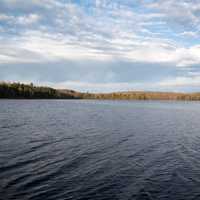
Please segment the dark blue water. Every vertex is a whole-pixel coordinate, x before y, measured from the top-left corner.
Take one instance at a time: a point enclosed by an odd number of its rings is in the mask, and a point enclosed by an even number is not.
[[[68,100],[64,101],[28,100],[0,100],[0,199],[5,200],[13,199],[26,200],[102,200],[113,200],[117,199],[124,200],[161,200],[165,199],[178,200],[200,199],[200,103],[196,102],[118,101],[102,101]]]

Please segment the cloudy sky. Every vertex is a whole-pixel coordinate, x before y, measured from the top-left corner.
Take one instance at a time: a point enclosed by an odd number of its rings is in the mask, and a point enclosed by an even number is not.
[[[84,91],[110,91],[133,90],[178,91],[200,91],[200,0],[0,0],[0,81],[11,81],[32,82],[36,84],[52,86],[58,88],[69,88]]]

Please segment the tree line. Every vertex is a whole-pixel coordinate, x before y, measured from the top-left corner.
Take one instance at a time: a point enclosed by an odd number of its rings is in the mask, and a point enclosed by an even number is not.
[[[200,93],[182,93],[164,92],[136,92],[132,91],[134,92],[124,92],[106,93],[86,93],[82,94],[82,98],[85,99],[98,99],[117,100],[173,100],[192,101],[199,101],[200,99]]]
[[[35,86],[31,83],[32,84],[14,83],[9,83],[1,82],[0,85],[0,98],[13,98],[36,99],[70,99],[77,98],[77,97],[73,95],[73,91],[67,93],[63,93],[58,90],[48,87]]]
[[[171,100],[194,101],[200,101],[200,93],[183,93],[163,92],[135,92],[137,91],[129,92],[125,92],[103,93],[83,93],[65,89],[64,90],[60,90],[48,87],[46,87],[36,86],[31,83],[32,84],[15,83],[11,83],[1,82],[0,85],[0,98],[11,98],[16,99],[14,98],[35,99],[97,99],[101,100],[105,99],[110,100]]]

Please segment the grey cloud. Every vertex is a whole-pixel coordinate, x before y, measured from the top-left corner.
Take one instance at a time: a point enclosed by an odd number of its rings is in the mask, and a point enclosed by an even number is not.
[[[14,77],[18,80],[23,80],[50,82],[56,83],[58,82],[73,81],[77,81],[95,83],[107,83],[114,82],[112,83],[133,82],[137,82],[158,81],[163,78],[174,75],[175,76],[180,72],[175,68],[173,66],[153,63],[145,64],[147,63],[138,63],[126,62],[118,60],[114,62],[103,62],[87,61],[83,61],[80,63],[72,61],[67,61],[50,63],[36,64],[38,65],[25,63],[18,64],[0,65],[1,72],[0,77],[1,80],[5,79],[9,80],[9,77]],[[160,73],[157,73],[159,69]]]

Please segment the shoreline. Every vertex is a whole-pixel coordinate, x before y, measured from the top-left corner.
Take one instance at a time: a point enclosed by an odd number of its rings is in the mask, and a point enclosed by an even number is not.
[[[166,92],[156,91],[127,91],[119,92],[101,93],[97,93],[81,92],[68,89],[57,89],[49,87],[43,86],[36,86],[31,83],[31,84],[16,83],[12,83],[0,82],[0,99],[28,100],[131,100],[129,101],[137,100],[142,101],[140,100],[147,101],[149,100],[154,101],[200,101],[200,92],[187,93],[181,92]]]

